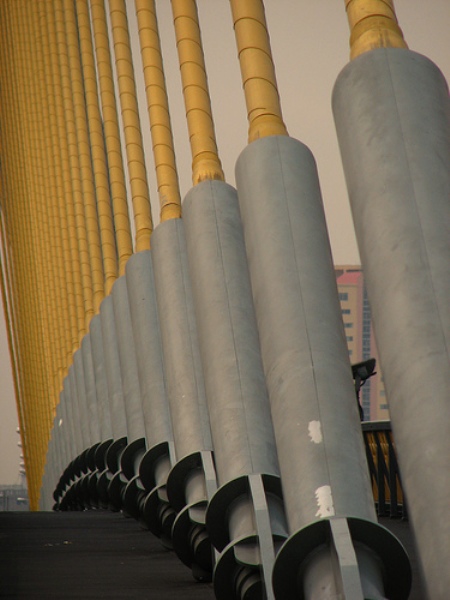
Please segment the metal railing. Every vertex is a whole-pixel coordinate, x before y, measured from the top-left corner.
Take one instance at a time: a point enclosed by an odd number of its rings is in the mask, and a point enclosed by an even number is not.
[[[371,482],[378,516],[388,516],[392,518],[398,518],[407,519],[407,507],[402,487],[394,440],[390,421],[374,421],[372,422],[363,422],[362,427]]]

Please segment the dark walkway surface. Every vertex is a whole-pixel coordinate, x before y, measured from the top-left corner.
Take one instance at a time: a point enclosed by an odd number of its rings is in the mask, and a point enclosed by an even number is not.
[[[136,600],[214,600],[212,584],[197,583],[192,577],[189,569],[182,564],[174,553],[164,549],[157,538],[147,531],[142,530],[136,522],[117,513],[93,511],[74,513],[0,513],[0,598],[56,600],[69,599],[85,600],[102,598]]]
[[[93,511],[73,513],[0,513],[0,599],[29,599],[56,600],[71,599],[84,600],[105,598],[135,600],[214,600],[212,585],[194,582],[190,572],[173,553],[165,550],[157,539],[149,532],[141,529],[136,522],[117,513]],[[401,521],[383,519],[382,523],[394,532],[404,544],[412,559],[415,579],[413,592],[409,600],[424,600],[425,596],[420,591],[409,524]]]

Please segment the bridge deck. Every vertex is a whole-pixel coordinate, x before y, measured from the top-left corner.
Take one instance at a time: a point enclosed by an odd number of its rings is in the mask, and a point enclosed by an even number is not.
[[[67,513],[0,513],[0,598],[37,599],[98,599],[102,598],[130,600],[148,598],[159,600],[214,600],[212,584],[200,584],[194,581],[189,571],[172,552],[167,551],[153,535],[141,529],[134,520],[124,518],[121,514],[96,511]]]
[[[107,598],[111,600],[130,600],[148,598],[156,600],[215,600],[212,585],[194,582],[189,571],[172,552],[167,551],[153,535],[141,529],[134,520],[124,518],[121,514],[100,511],[49,513],[6,512],[0,513],[0,598],[12,599],[51,600],[73,599],[82,600]],[[409,525],[405,522],[383,519],[381,523],[391,529],[402,540],[413,559],[414,587],[410,600],[423,600],[425,596],[420,591],[417,570]]]

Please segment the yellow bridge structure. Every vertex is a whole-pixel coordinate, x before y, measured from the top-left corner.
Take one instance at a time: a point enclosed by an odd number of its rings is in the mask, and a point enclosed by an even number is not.
[[[31,510],[109,508],[134,516],[170,547],[200,580],[213,577],[217,599],[408,598],[410,586],[409,558],[397,539],[377,523],[368,466],[340,309],[316,166],[309,148],[289,135],[282,113],[263,0],[229,0],[248,119],[248,144],[236,162],[236,188],[226,183],[216,139],[196,0],[171,0],[192,167],[192,189],[181,198],[155,0],[1,0],[0,5],[0,196],[1,284]],[[450,498],[450,105],[446,81],[433,63],[407,47],[391,0],[344,0],[350,29],[350,62],[339,75],[332,95],[336,128],[387,391],[401,475],[429,599],[447,598],[450,587],[450,522],[447,517]],[[138,35],[160,209],[154,228],[131,42]],[[130,31],[128,16],[134,11],[138,31]]]

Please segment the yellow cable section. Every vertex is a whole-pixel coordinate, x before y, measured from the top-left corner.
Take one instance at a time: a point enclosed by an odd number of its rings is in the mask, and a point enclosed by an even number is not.
[[[27,477],[30,491],[30,507],[36,510],[45,456],[49,427],[49,392],[46,380],[46,366],[43,361],[42,330],[44,306],[35,284],[38,271],[42,266],[33,246],[37,232],[33,224],[33,216],[39,220],[40,216],[35,210],[34,202],[40,190],[31,180],[31,171],[36,167],[36,127],[31,121],[33,95],[26,77],[23,60],[29,50],[27,37],[19,54],[10,50],[17,47],[13,42],[19,31],[23,31],[23,24],[20,20],[23,4],[5,2],[0,5],[2,33],[2,97],[1,101],[3,121],[1,129],[3,154],[1,162],[9,176],[4,181],[7,188],[2,199],[7,215],[5,237],[9,240],[11,249],[8,262],[11,275],[11,289],[14,299],[14,309],[12,313],[16,326],[17,369],[21,392],[19,396],[21,407],[19,414],[23,416],[23,426],[22,435],[25,459],[28,467]],[[31,229],[24,227],[27,222]]]
[[[153,229],[150,202],[138,108],[133,66],[125,2],[121,0],[109,0],[111,25],[114,45],[114,50],[122,117],[125,139],[134,217],[136,232],[136,251],[146,250],[150,248],[150,237]]]
[[[100,94],[105,142],[109,169],[109,179],[114,219],[114,225],[119,265],[119,275],[124,275],[126,262],[133,252],[130,222],[127,202],[127,198],[117,111],[114,87],[114,82],[111,59],[104,0],[91,0],[91,15],[95,45],[96,61]]]
[[[49,315],[48,324],[50,341],[53,358],[49,375],[51,386],[51,393],[49,397],[53,415],[58,402],[64,369],[65,351],[69,338],[69,331],[66,326],[67,302],[67,294],[65,294],[64,267],[62,260],[62,246],[61,233],[57,223],[55,202],[56,194],[56,180],[51,158],[51,138],[49,114],[45,91],[45,67],[43,57],[42,36],[39,26],[38,6],[34,2],[27,14],[27,21],[24,28],[31,42],[31,55],[27,63],[29,77],[35,90],[35,106],[37,110],[35,121],[37,128],[37,147],[40,164],[40,172],[44,187],[40,202],[40,207],[39,213],[45,218],[47,241],[47,256],[44,260],[43,271],[48,275],[48,287],[44,287],[44,300],[49,308]],[[34,59],[36,68],[30,68]]]
[[[350,38],[350,57],[353,59],[365,52],[381,47],[408,48],[397,20],[393,0],[345,0],[346,9],[351,33]]]
[[[21,197],[24,189],[24,181],[17,181],[16,174],[16,164],[22,159],[18,154],[17,140],[15,136],[20,133],[21,124],[16,120],[17,100],[13,91],[16,87],[13,82],[12,67],[13,58],[8,54],[11,47],[10,33],[11,29],[7,21],[7,3],[0,3],[0,25],[2,29],[0,37],[1,49],[0,54],[2,78],[0,112],[1,123],[0,132],[2,139],[2,209],[6,217],[2,220],[2,241],[7,262],[9,278],[9,295],[15,300],[10,305],[12,309],[11,313],[14,324],[14,343],[16,350],[16,367],[20,391],[18,398],[24,420],[24,427],[22,431],[23,449],[31,467],[34,458],[33,436],[31,432],[34,426],[32,414],[25,401],[28,393],[26,372],[23,367],[26,356],[25,342],[20,324],[23,312],[22,297],[20,293],[20,267],[18,270],[17,249],[21,241],[20,237],[14,235],[15,226],[14,201]],[[30,499],[33,493],[32,466],[27,475],[28,485],[31,489]]]
[[[192,157],[192,177],[194,186],[204,180],[224,180],[224,175],[218,154],[203,52],[196,4],[194,0],[172,0],[172,8],[177,44],[187,121],[189,133]]]
[[[98,97],[97,78],[95,67],[89,10],[87,0],[76,0],[75,4],[77,13],[79,37],[84,87],[86,98],[86,105],[89,128],[89,137],[97,200],[98,217],[103,260],[103,265],[105,281],[105,293],[108,294],[118,274],[117,254],[110,194],[104,137]]]
[[[169,109],[162,59],[161,48],[154,0],[135,0],[135,4],[138,26],[148,109],[160,204],[160,222],[173,218],[179,218],[181,214],[181,203]]]
[[[50,52],[47,33],[46,11],[43,3],[33,3],[35,36],[40,36],[40,49],[39,56],[41,67],[42,94],[41,105],[48,108],[44,111],[46,118],[46,142],[47,158],[50,174],[51,192],[49,200],[49,209],[51,216],[52,234],[55,240],[56,265],[58,276],[60,300],[60,311],[59,320],[61,337],[64,341],[60,365],[60,386],[67,371],[72,352],[73,342],[76,338],[76,314],[72,272],[70,266],[70,250],[65,212],[60,210],[64,196],[60,153],[58,142],[57,126],[51,74],[51,65]]]
[[[73,102],[73,111],[75,123],[83,206],[84,206],[83,219],[80,219],[80,223],[84,223],[88,248],[91,279],[93,311],[97,313],[104,295],[104,285],[103,262],[101,250],[93,172],[86,111],[85,91],[81,67],[79,39],[73,0],[63,0],[64,19],[67,44],[67,55],[71,82]],[[86,308],[86,330],[92,316],[90,307]]]
[[[23,404],[24,400],[21,390],[19,367],[19,360],[17,348],[17,342],[15,321],[13,313],[11,289],[10,267],[6,239],[6,233],[1,208],[0,211],[0,227],[1,249],[0,258],[1,288],[4,316],[5,320],[9,353],[11,359],[12,375],[15,398],[25,466],[26,472],[30,461],[28,446],[28,440],[25,434],[27,427],[27,418]],[[0,205],[3,205],[5,201],[3,184],[0,196]]]
[[[46,99],[49,109],[52,163],[55,171],[56,194],[55,201],[55,225],[61,231],[62,245],[62,259],[66,285],[68,312],[65,317],[69,331],[68,341],[65,352],[66,357],[64,366],[67,371],[72,359],[72,354],[78,346],[78,324],[83,322],[83,305],[81,283],[81,274],[78,259],[78,248],[74,231],[74,220],[73,211],[69,214],[69,207],[73,204],[66,201],[72,194],[70,178],[70,169],[66,135],[64,127],[64,110],[60,90],[58,83],[60,76],[56,37],[53,20],[52,7],[50,3],[38,3],[39,15],[39,27],[42,33],[43,58],[45,65],[45,87]]]
[[[51,352],[48,327],[49,323],[48,305],[52,302],[43,297],[49,282],[44,273],[44,263],[47,257],[45,234],[48,225],[44,214],[36,209],[43,191],[37,177],[39,156],[35,138],[40,137],[33,114],[36,102],[36,98],[28,68],[30,58],[30,37],[26,36],[26,42],[16,54],[17,58],[16,68],[17,72],[20,118],[24,128],[22,142],[24,146],[30,171],[30,177],[25,192],[24,203],[19,204],[20,210],[18,225],[22,233],[24,223],[30,223],[31,235],[25,233],[21,249],[26,246],[32,261],[22,262],[22,279],[21,288],[26,303],[25,324],[28,348],[29,384],[33,394],[36,438],[35,470],[36,478],[37,494],[45,460],[45,453],[50,423],[49,414],[50,398],[52,394],[50,376],[52,370]],[[10,27],[13,36],[26,29],[25,13],[16,5],[12,5]],[[34,260],[35,267],[35,282],[31,288],[27,272]]]
[[[60,218],[64,215],[67,223],[68,240],[70,251],[70,262],[72,269],[73,293],[75,302],[76,318],[76,326],[72,336],[72,353],[77,349],[79,340],[85,329],[85,312],[82,276],[82,263],[77,232],[77,226],[74,207],[74,195],[71,164],[71,155],[73,151],[69,152],[68,124],[66,119],[65,104],[71,104],[71,91],[70,86],[64,98],[60,64],[59,47],[54,8],[51,2],[43,3],[46,10],[47,19],[47,31],[50,55],[51,72],[55,109],[57,144],[59,148],[61,163],[63,190]],[[63,29],[59,37],[64,48],[65,33]],[[87,254],[85,250],[83,257]]]
[[[30,365],[29,356],[30,343],[34,343],[34,334],[39,321],[29,322],[29,328],[23,327],[30,315],[30,307],[35,300],[36,288],[26,290],[27,282],[25,278],[27,261],[32,268],[31,277],[33,283],[36,273],[34,256],[30,256],[30,240],[23,235],[22,228],[18,228],[18,213],[30,208],[29,198],[32,193],[30,168],[21,176],[19,175],[24,165],[30,163],[29,136],[28,124],[23,123],[27,115],[23,109],[24,89],[25,84],[20,62],[17,54],[13,54],[14,39],[17,34],[17,15],[13,13],[14,7],[2,2],[0,20],[2,28],[0,57],[2,61],[1,69],[2,77],[1,96],[2,174],[4,186],[2,197],[2,209],[5,213],[6,238],[10,249],[9,253],[13,278],[11,282],[17,318],[16,336],[18,353],[18,365],[27,367],[18,370],[24,392],[20,399],[24,401],[32,390],[28,386],[29,382],[37,380],[29,378]],[[28,430],[34,432],[30,437],[26,436],[24,440],[32,462],[36,460],[37,453],[35,447],[38,421],[35,417],[36,407],[27,407],[27,420]],[[28,479],[34,491],[33,469]]]
[[[27,42],[24,46],[23,61],[23,70],[29,92],[27,99],[30,122],[30,139],[35,167],[34,178],[35,197],[34,204],[30,211],[34,232],[31,246],[38,259],[39,264],[38,306],[43,314],[41,336],[47,345],[47,361],[41,360],[36,364],[46,371],[42,380],[38,402],[40,411],[40,452],[38,458],[38,481],[37,496],[38,498],[45,465],[45,460],[57,397],[58,383],[57,351],[61,344],[55,339],[58,337],[56,316],[57,312],[55,272],[56,267],[52,254],[52,242],[46,236],[50,237],[50,224],[47,198],[50,193],[48,186],[48,167],[42,147],[45,139],[42,116],[39,112],[39,101],[42,82],[37,64],[41,57],[40,49],[36,58],[35,45],[36,41],[32,32],[31,11],[20,11],[21,18],[18,24],[20,32],[25,34]],[[34,61],[36,66],[30,68]]]
[[[28,167],[30,174],[28,189],[28,207],[22,213],[22,228],[27,222],[31,234],[26,241],[34,260],[36,270],[34,302],[36,314],[27,314],[27,326],[31,327],[36,320],[39,328],[36,333],[37,340],[41,339],[43,353],[36,356],[37,366],[41,373],[40,402],[44,411],[55,393],[55,345],[50,324],[56,311],[52,258],[49,246],[50,242],[48,214],[44,205],[47,193],[44,188],[45,180],[45,169],[39,147],[39,143],[43,135],[40,115],[38,116],[38,98],[34,81],[34,71],[29,68],[34,57],[31,46],[31,39],[28,28],[27,13],[19,10],[17,4],[12,7],[11,16],[11,31],[17,64],[18,92],[23,113],[22,119],[24,130]],[[18,35],[25,33],[25,43],[19,44]]]
[[[241,72],[246,102],[249,125],[249,142],[264,137],[275,135],[287,135],[286,127],[283,121],[280,102],[265,15],[263,0],[230,0]]]
[[[94,313],[92,277],[86,222],[82,182],[82,174],[80,168],[80,159],[77,132],[77,123],[75,109],[75,103],[78,98],[76,94],[77,90],[72,88],[72,79],[71,66],[69,62],[69,51],[62,0],[54,0],[53,4],[55,19],[55,24],[61,80],[61,87],[63,99],[69,156],[70,160],[70,173],[72,185],[72,193],[76,227],[76,237],[78,244],[84,307],[84,315],[83,322],[79,324],[79,343],[86,332],[89,323]]]
[[[0,258],[1,290],[3,306],[3,310],[6,327],[8,347],[11,360],[12,374],[20,431],[25,432],[25,420],[23,412],[23,397],[21,393],[18,368],[19,370],[17,351],[16,328],[14,323],[14,319],[12,305],[10,270],[8,265],[9,261],[6,239],[6,234],[2,210],[0,208],[0,229],[1,247]],[[0,196],[0,205],[3,205],[5,201],[3,181]]]

